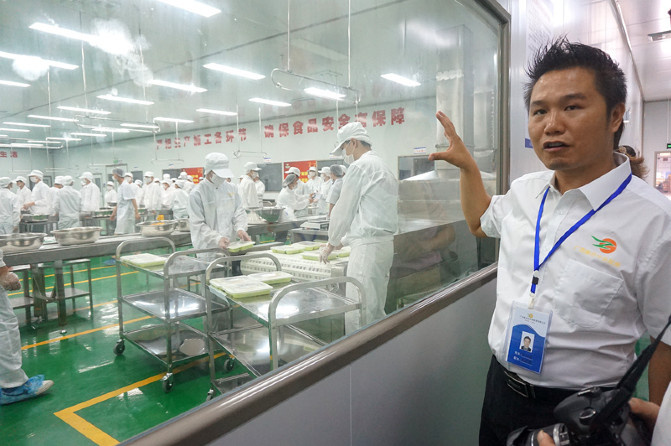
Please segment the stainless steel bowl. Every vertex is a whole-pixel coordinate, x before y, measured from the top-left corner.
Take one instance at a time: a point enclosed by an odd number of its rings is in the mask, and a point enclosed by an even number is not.
[[[80,227],[57,230],[52,231],[53,236],[58,244],[64,246],[80,244],[93,243],[100,237],[101,227],[93,226],[88,227]]]
[[[277,207],[264,207],[255,209],[256,214],[261,218],[266,221],[272,223],[277,222],[280,218],[283,212],[283,208]]]
[[[155,236],[165,236],[171,234],[175,229],[177,225],[177,221],[171,220],[165,220],[163,221],[152,221],[139,223],[136,225],[140,228],[140,232],[142,236],[150,237]]]
[[[177,220],[177,225],[175,230],[177,231],[184,232],[189,232],[190,230],[189,218],[182,218]]]
[[[45,214],[25,214],[21,217],[24,222],[28,223],[35,222],[44,222],[48,221],[49,217],[49,215]]]
[[[43,233],[17,233],[15,234],[0,235],[0,249],[5,253],[11,253],[36,250],[39,249],[42,245],[44,238],[47,234]]]
[[[93,216],[97,218],[102,218],[111,216],[113,212],[113,208],[101,208],[93,212]]]

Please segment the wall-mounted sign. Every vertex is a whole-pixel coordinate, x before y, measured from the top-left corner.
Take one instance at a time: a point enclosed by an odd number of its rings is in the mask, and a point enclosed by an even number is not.
[[[667,150],[671,150],[671,143],[667,143],[667,147],[666,145]]]

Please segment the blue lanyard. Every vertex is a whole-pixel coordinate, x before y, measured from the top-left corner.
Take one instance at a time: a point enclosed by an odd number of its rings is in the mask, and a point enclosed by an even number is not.
[[[530,291],[532,298],[532,302],[530,305],[532,308],[535,298],[536,287],[539,281],[539,268],[544,265],[550,257],[557,250],[561,244],[581,226],[591,218],[595,214],[609,203],[625,189],[631,180],[632,175],[631,172],[622,183],[596,210],[592,209],[562,235],[545,257],[543,261],[539,264],[540,238],[540,224],[545,202],[550,188],[547,186],[540,205],[537,219],[535,235],[534,258],[534,271]]]

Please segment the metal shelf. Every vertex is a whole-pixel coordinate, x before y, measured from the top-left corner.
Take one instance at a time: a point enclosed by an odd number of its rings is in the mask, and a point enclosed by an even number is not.
[[[205,316],[206,312],[206,301],[202,296],[179,288],[173,288],[168,290],[168,306],[166,315],[166,306],[165,291],[161,290],[124,296],[121,298],[123,302],[147,314],[165,322],[170,321],[176,321]],[[213,311],[216,312],[226,309],[226,306],[220,303],[214,303]]]
[[[168,331],[172,331],[170,342],[172,353],[171,363],[174,365],[180,363],[203,357],[208,354],[207,347],[207,338],[203,333],[187,325],[181,324],[171,328],[164,325],[154,325],[125,333],[125,339],[156,358],[164,364],[168,366],[169,362],[167,353],[168,347]],[[198,354],[185,354],[181,349],[185,340],[198,339],[202,341],[203,348]]]

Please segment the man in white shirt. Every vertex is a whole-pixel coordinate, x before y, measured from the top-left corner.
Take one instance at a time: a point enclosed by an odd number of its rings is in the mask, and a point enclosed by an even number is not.
[[[96,211],[100,208],[101,200],[101,195],[100,190],[97,185],[93,181],[93,176],[91,172],[85,172],[79,177],[82,181],[82,187],[80,191],[82,207],[82,212],[88,213]]]
[[[246,209],[261,207],[261,202],[259,199],[254,179],[259,176],[260,169],[255,162],[249,162],[244,165],[244,170],[246,174],[241,181],[239,186],[238,191],[242,200],[242,206]],[[231,173],[230,177],[235,176]]]
[[[143,203],[147,211],[147,216],[149,220],[155,220],[157,213],[161,208],[161,187],[155,180],[153,172],[147,171],[144,175],[145,186],[144,187]]]
[[[585,386],[614,387],[634,360],[636,342],[646,331],[657,337],[671,312],[669,272],[671,268],[671,203],[642,180],[632,176],[628,157],[616,152],[623,127],[626,93],[625,75],[602,50],[560,39],[538,53],[528,71],[530,81],[524,94],[529,114],[528,130],[536,155],[550,171],[528,174],[514,181],[507,195],[490,197],[485,190],[478,167],[447,117],[441,112],[436,113],[451,144],[447,151],[431,154],[430,160],[446,160],[460,169],[461,202],[466,221],[473,235],[500,237],[496,306],[489,331],[489,342],[493,355],[488,375],[480,429],[480,445],[505,445],[507,434],[520,427],[539,428],[555,423],[552,411],[558,402]],[[659,404],[671,378],[671,334],[665,334],[649,365],[649,390],[651,401]],[[517,327],[550,317],[546,336],[534,336],[531,352],[518,352]]]
[[[18,227],[20,220],[20,211],[19,198],[10,192],[8,188],[11,184],[11,181],[9,177],[2,177],[0,180],[0,235],[10,234]]]
[[[66,229],[80,226],[81,199],[80,192],[72,188],[73,180],[71,176],[65,176],[62,180],[64,185],[59,191],[54,202],[54,213],[58,215],[58,229]]]
[[[135,189],[134,185],[127,183],[124,179],[124,169],[116,167],[111,171],[118,184],[118,193],[117,204],[110,218],[112,221],[116,220],[116,225],[115,234],[129,234],[135,232],[135,221],[140,218],[137,203],[135,199]]]
[[[294,190],[297,195],[310,195],[308,189],[305,183],[300,179],[301,175],[301,170],[297,167],[293,166],[288,168],[285,174],[285,178],[289,173],[296,175],[299,179]]]
[[[309,194],[316,194],[313,196],[317,196],[321,190],[321,186],[323,182],[322,178],[319,177],[318,172],[316,166],[310,166],[308,172],[308,180],[306,184],[307,189]]]
[[[63,182],[64,177],[62,176],[56,176],[54,180],[54,183],[52,187],[50,187],[50,203],[52,203],[52,210],[54,214],[56,213],[54,210],[54,205],[57,199],[58,192],[63,188]]]
[[[104,202],[106,207],[115,206],[117,201],[117,193],[114,186],[114,182],[108,181],[106,184],[106,191],[104,197]]]
[[[43,173],[39,170],[34,170],[30,172],[29,177],[34,184],[31,195],[31,200],[23,205],[23,209],[26,210],[30,209],[33,214],[40,215],[51,215],[52,208],[51,203],[51,192],[49,187],[42,181],[43,177]]]
[[[26,183],[26,179],[22,176],[17,176],[14,182],[16,183],[17,187],[16,194],[19,199],[19,204],[22,209],[24,204],[31,201],[31,190],[27,187]]]

